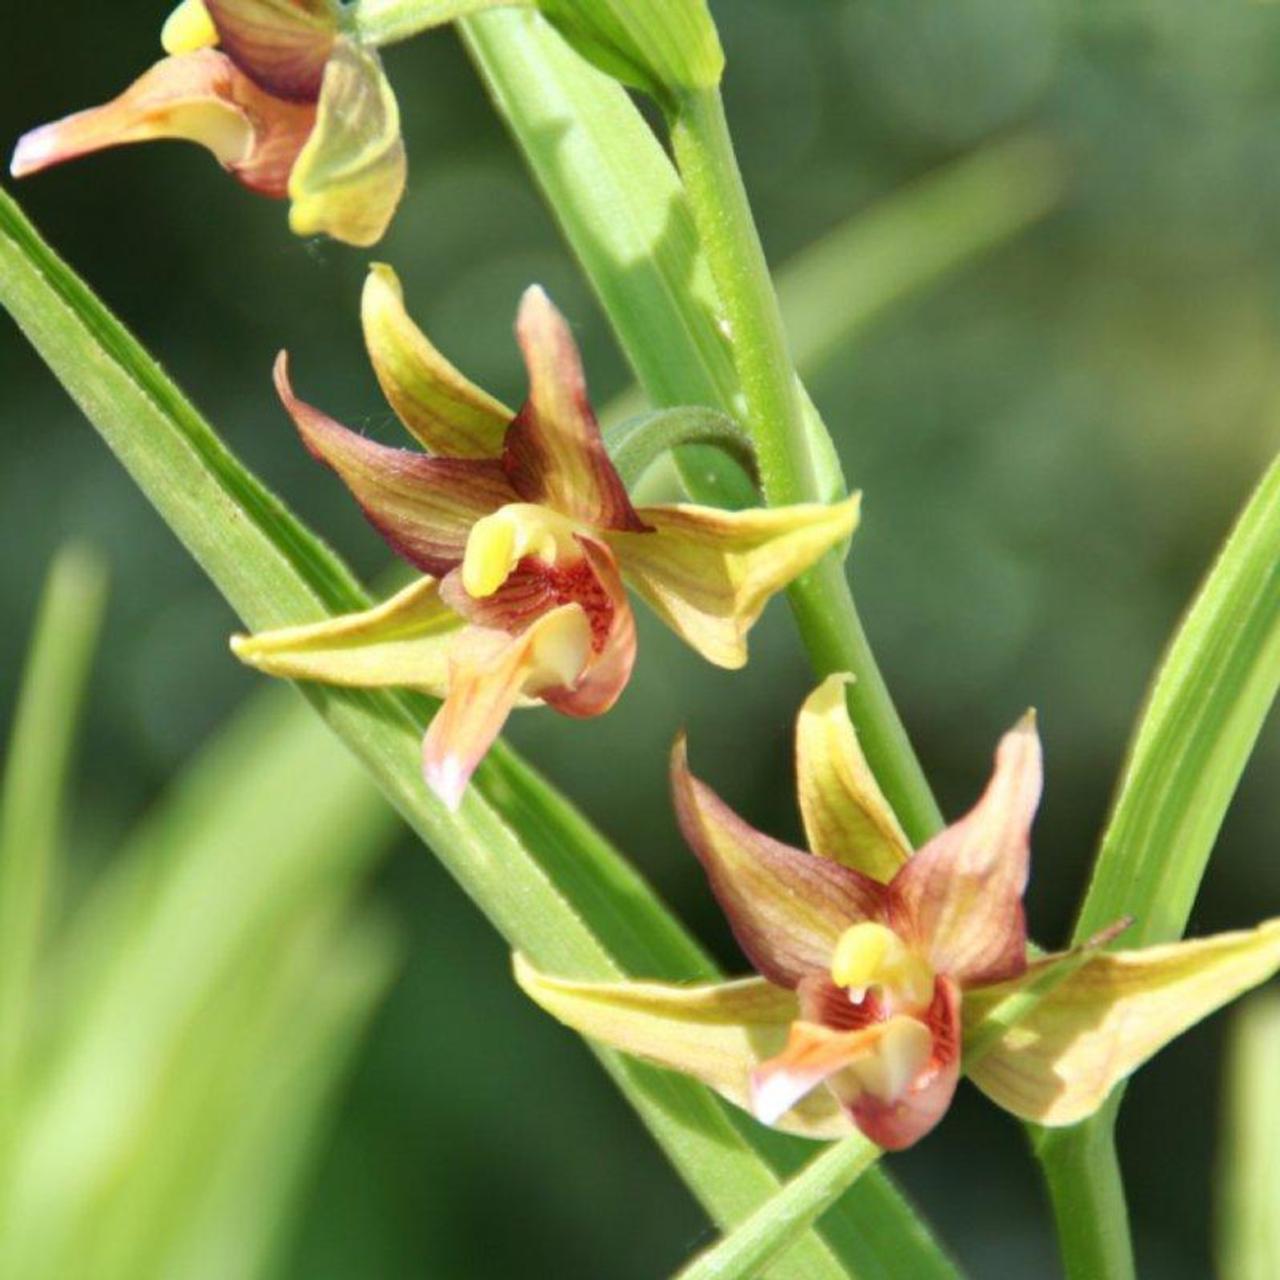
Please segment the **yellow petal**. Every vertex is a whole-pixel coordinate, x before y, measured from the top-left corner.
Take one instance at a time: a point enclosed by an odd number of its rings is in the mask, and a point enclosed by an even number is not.
[[[586,983],[547,977],[522,957],[515,956],[515,980],[532,999],[562,1023],[603,1044],[697,1078],[738,1106],[748,1110],[750,1072],[784,1048],[790,1024],[799,1014],[795,995],[762,979],[682,986],[652,982]],[[813,1138],[837,1138],[854,1132],[852,1124],[826,1090],[810,1096],[774,1123],[778,1128]]]
[[[424,577],[372,609],[315,623],[231,638],[232,651],[244,662],[273,676],[360,687],[405,686],[443,696],[447,688],[449,653],[464,623],[439,597],[436,580]]]
[[[862,751],[849,715],[845,688],[853,677],[838,674],[827,677],[807,698],[800,711],[795,730],[799,800],[809,847],[813,852],[839,861],[886,883],[910,855],[911,846],[880,789]]]
[[[743,666],[747,657],[746,636],[770,598],[851,535],[858,521],[859,494],[832,506],[813,504],[733,512],[691,505],[659,506],[640,509],[636,514],[653,532],[607,531],[602,534],[617,556],[629,581],[676,633],[711,662],[730,669]]]
[[[297,159],[289,179],[290,227],[298,235],[324,234],[353,245],[367,247],[377,242],[385,231],[404,191],[406,162],[400,127],[398,107],[376,54],[342,38],[335,45],[324,72],[315,127]]]
[[[551,565],[566,559],[580,560],[583,554],[572,522],[548,508],[526,503],[511,503],[476,521],[468,536],[462,568],[462,584],[469,595],[478,599],[490,596],[503,584],[516,564],[526,556],[533,556]]]
[[[877,987],[888,1008],[922,1008],[931,1004],[935,985],[935,975],[925,959],[906,946],[898,936],[884,924],[868,920],[851,925],[841,936],[836,945],[830,967],[832,981],[838,986],[849,990],[851,997],[859,999],[870,987]]]
[[[1103,1103],[1112,1089],[1176,1036],[1246,990],[1266,980],[1280,968],[1280,919],[1254,929],[1133,951],[1098,952],[1055,987],[972,1065],[971,1079],[998,1104],[1017,1115],[1050,1126],[1071,1125],[1089,1116]],[[1035,966],[1017,980],[965,993],[965,1025],[977,1023],[1001,1000],[1037,976]]]
[[[446,456],[468,458],[496,458],[501,455],[504,435],[514,413],[461,374],[434,346],[406,312],[400,282],[390,266],[373,264],[367,277],[362,297],[362,321],[366,345],[377,377],[386,398],[406,428],[428,451]]]
[[[591,624],[584,611],[574,603],[546,612],[514,638],[501,631],[468,628],[451,652],[448,692],[443,705],[432,721],[423,744],[424,775],[429,786],[450,809],[457,809],[471,776],[522,696],[535,697],[549,690],[574,687],[591,654]]]
[[[203,0],[181,0],[180,4],[171,12],[162,29],[160,42],[166,53],[173,55],[191,52],[218,44],[218,33]]]

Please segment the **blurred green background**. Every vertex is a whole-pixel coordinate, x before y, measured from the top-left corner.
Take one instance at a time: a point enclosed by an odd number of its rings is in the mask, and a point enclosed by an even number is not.
[[[1060,205],[1034,229],[895,308],[834,352],[809,382],[866,505],[850,566],[865,619],[907,724],[949,814],[962,810],[982,783],[996,735],[1028,703],[1039,707],[1049,769],[1030,898],[1032,929],[1045,942],[1064,936],[1145,682],[1188,596],[1280,433],[1280,7],[1193,0],[1082,6],[1030,0],[724,0],[715,6],[729,58],[728,108],[767,247],[776,265],[884,196],[1011,130],[1029,128],[1058,147],[1066,178]],[[703,1218],[581,1046],[516,995],[499,941],[422,849],[403,837],[363,892],[401,939],[402,965],[333,1099],[275,1273],[290,1278],[665,1275],[710,1234]],[[166,144],[105,154],[30,180],[17,192],[39,227],[154,351],[251,466],[371,577],[389,560],[335,479],[308,459],[270,392],[270,359],[287,344],[300,392],[352,425],[397,440],[360,346],[357,305],[367,254],[289,236],[282,207],[244,194],[195,149]],[[79,534],[109,559],[114,587],[88,705],[63,902],[73,906],[110,864],[121,839],[261,682],[231,660],[225,639],[236,623],[7,321],[0,325],[0,604],[0,715],[8,721],[40,580],[56,545]],[[574,322],[598,403],[628,386],[628,372],[595,305],[452,34],[444,31],[388,52],[410,154],[411,191],[378,256],[397,267],[415,315],[462,369],[510,401],[522,393],[511,322],[520,289],[541,280]],[[671,818],[663,784],[666,743],[685,724],[697,769],[761,827],[794,837],[789,726],[809,679],[784,607],[774,604],[753,638],[753,665],[740,677],[706,668],[655,625],[644,625],[639,672],[615,713],[585,725],[531,712],[510,734],[623,847],[727,963],[740,964]],[[1221,1018],[1168,1050],[1131,1088],[1119,1129],[1143,1274],[1192,1278],[1208,1271]],[[1054,1275],[1051,1229],[1019,1128],[965,1088],[948,1124],[892,1166],[975,1276]],[[164,4],[7,5],[0,82],[0,139],[114,94],[155,57]],[[1222,836],[1193,924],[1202,933],[1279,914],[1279,740],[1268,726]],[[282,800],[300,814],[315,801],[305,772]],[[843,306],[844,281],[809,305]]]

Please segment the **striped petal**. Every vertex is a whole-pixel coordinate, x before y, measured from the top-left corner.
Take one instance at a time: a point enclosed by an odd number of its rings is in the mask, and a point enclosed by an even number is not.
[[[839,861],[881,882],[889,881],[911,854],[911,847],[866,760],[849,716],[846,690],[852,676],[836,674],[828,677],[805,701],[797,718],[796,749],[799,800],[809,848],[815,853]]]
[[[13,177],[22,177],[87,154],[115,146],[161,139],[187,140],[203,146],[244,185],[266,196],[283,197],[289,174],[316,121],[314,107],[276,100],[259,89],[222,53],[208,49],[159,61],[113,101],[33,130],[20,139],[10,163]]]
[[[563,714],[578,718],[588,718],[603,714],[614,705],[629,681],[635,660],[637,646],[634,616],[617,565],[606,546],[584,536],[579,536],[590,578],[585,580],[575,593],[565,597],[579,604],[590,621],[592,632],[592,655],[575,687],[549,691],[543,696],[547,704]]]
[[[572,603],[547,612],[515,638],[504,632],[468,627],[451,649],[448,692],[443,705],[431,722],[423,744],[424,775],[429,786],[450,809],[457,809],[471,775],[500,732],[508,716],[522,696],[538,697],[553,689],[572,686],[579,678],[590,654],[590,623],[581,609]]]
[[[747,660],[746,636],[770,598],[852,534],[858,519],[859,496],[855,495],[844,502],[830,506],[811,504],[765,510],[726,511],[691,505],[645,507],[636,514],[652,532],[609,531],[604,536],[619,559],[627,579],[672,629],[709,661],[726,668],[740,668]]]
[[[313,103],[319,94],[326,63],[338,34],[339,10],[328,0],[205,0],[204,6],[226,53],[257,85],[277,98]]]
[[[530,998],[565,1025],[598,1042],[700,1080],[739,1107],[748,1110],[750,1073],[771,1055],[781,1051],[797,1010],[794,995],[759,978],[719,983],[683,986],[650,982],[588,983],[547,977],[518,955],[515,959],[515,979]],[[777,1128],[812,1138],[829,1139],[850,1135],[854,1127],[830,1095],[821,1090],[774,1119]]]
[[[644,529],[606,452],[587,394],[580,356],[567,323],[540,287],[533,286],[523,295],[515,328],[529,374],[529,397],[506,433],[504,464],[513,485],[527,502],[545,505],[568,517],[602,529]]]
[[[685,839],[702,862],[717,900],[728,918],[735,937],[753,966],[764,976],[779,985],[794,988],[809,973],[828,970],[838,937],[853,923],[877,917],[883,908],[885,888],[869,878],[840,864],[791,848],[758,832],[736,815],[714,792],[689,773],[683,736],[674,745],[671,763],[671,781],[677,816]]]
[[[311,624],[232,637],[231,648],[240,660],[272,676],[358,687],[412,687],[442,698],[448,686],[449,656],[464,622],[440,597],[437,581],[424,577],[372,609]]]
[[[314,128],[289,177],[290,228],[301,236],[324,234],[354,246],[367,247],[377,242],[385,231],[404,192],[407,170],[397,102],[384,74],[377,53],[340,38],[325,66]]]
[[[478,521],[514,498],[499,464],[494,461],[435,458],[416,452],[387,447],[363,438],[296,397],[289,382],[286,354],[282,352],[276,361],[275,380],[278,393],[310,452],[339,474],[359,503],[368,519],[396,552],[425,572],[441,576],[462,561],[473,525]]]
[[[1042,787],[1042,755],[1034,718],[1030,713],[1000,741],[991,782],[972,812],[936,836],[907,862],[889,885],[890,922],[906,941],[928,956],[935,970],[966,986],[997,982],[1020,973],[1025,966],[1026,930],[1022,899],[1028,877],[1030,832]]]
[[[1131,951],[1097,952],[1051,990],[969,1068],[972,1080],[997,1103],[1020,1117],[1049,1126],[1071,1125],[1098,1110],[1113,1088],[1177,1036],[1237,996],[1273,976],[1280,967],[1280,920],[1273,920],[1255,929]],[[1006,997],[1037,978],[1039,964],[1018,979],[965,994],[965,1026],[975,1026]]]
[[[583,719],[604,713],[614,704],[629,680],[636,653],[635,620],[615,561],[604,545],[580,533],[553,512],[528,504],[513,504],[478,523],[469,542],[463,566],[442,582],[442,593],[457,612],[476,625],[518,635],[549,610],[568,604],[578,605],[590,624],[591,651],[578,681],[570,687],[548,689],[545,702],[565,715]]]
[[[513,413],[468,380],[437,350],[407,314],[400,283],[391,267],[375,263],[367,276],[362,298],[362,321],[365,340],[376,376],[389,403],[410,433],[431,453],[458,458],[500,458],[504,436]]]
[[[914,1144],[934,1128],[948,1110],[958,1083],[961,1062],[960,1029],[961,998],[958,987],[947,978],[939,978],[934,1001],[924,1021],[930,1041],[927,1057],[900,1091],[896,1086],[911,1064],[889,1061],[881,1073],[873,1069],[882,1065],[875,1059],[853,1075],[835,1078],[832,1091],[843,1098],[857,1127],[872,1141],[887,1150],[901,1150]]]

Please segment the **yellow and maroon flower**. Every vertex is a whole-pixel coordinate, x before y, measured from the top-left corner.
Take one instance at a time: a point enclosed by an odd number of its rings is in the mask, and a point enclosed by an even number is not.
[[[114,100],[33,130],[20,139],[10,164],[17,178],[107,147],[159,139],[183,139],[201,144],[246,187],[270,197],[291,199],[290,225],[299,235],[325,234],[356,245],[371,245],[383,235],[404,189],[406,168],[397,105],[376,53],[343,33],[340,7],[332,0],[184,0],[165,26],[163,41],[168,54]]]
[[[390,547],[427,576],[367,613],[233,640],[236,655],[271,674],[354,685],[412,686],[445,698],[423,744],[427,782],[452,806],[513,707],[535,700],[576,718],[608,711],[625,687],[636,655],[635,625],[623,577],[681,637],[718,666],[737,667],[746,661],[746,635],[770,597],[850,535],[857,521],[858,498],[838,504],[731,512],[690,505],[634,507],[608,455],[588,399],[581,361],[567,324],[540,288],[530,288],[520,306],[516,330],[529,375],[528,398],[514,414],[455,370],[411,321],[393,272],[377,265],[367,280],[362,310],[367,345],[382,389],[408,430],[428,452],[386,447],[356,434],[294,395],[283,354],[276,368],[277,389],[309,450],[338,473]]]
[[[681,829],[706,869],[711,887],[759,978],[693,986],[579,983],[541,974],[517,956],[516,977],[530,996],[564,1023],[601,1042],[695,1076],[771,1125],[816,1138],[833,1138],[857,1129],[886,1150],[908,1147],[929,1131],[947,1110],[962,1069],[996,1102],[1022,1117],[1053,1127],[1077,1122],[1098,1108],[1112,1088],[1180,1032],[1280,968],[1280,920],[1246,932],[1129,952],[1101,950],[1116,930],[1079,951],[1029,959],[1022,897],[1028,876],[1030,831],[1041,790],[1041,748],[1030,714],[1001,740],[990,785],[971,812],[913,853],[862,754],[846,709],[844,677],[824,681],[805,703],[796,728],[800,807],[812,853],[789,847],[749,827],[688,770],[683,741],[672,755],[672,782]]]

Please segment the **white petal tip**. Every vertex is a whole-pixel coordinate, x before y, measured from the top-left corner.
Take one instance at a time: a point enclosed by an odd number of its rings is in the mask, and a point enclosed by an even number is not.
[[[750,1089],[750,1109],[755,1119],[768,1126],[772,1126],[788,1112],[796,1101],[794,1084],[785,1072],[774,1072],[762,1078],[758,1073],[752,1073]]]
[[[55,150],[54,137],[50,126],[43,126],[29,132],[19,139],[12,156],[9,169],[10,175],[14,178],[21,178],[40,169],[50,162]]]
[[[425,770],[426,781],[431,790],[450,812],[457,812],[461,804],[470,776],[456,756],[446,756],[442,760],[429,763]]]

